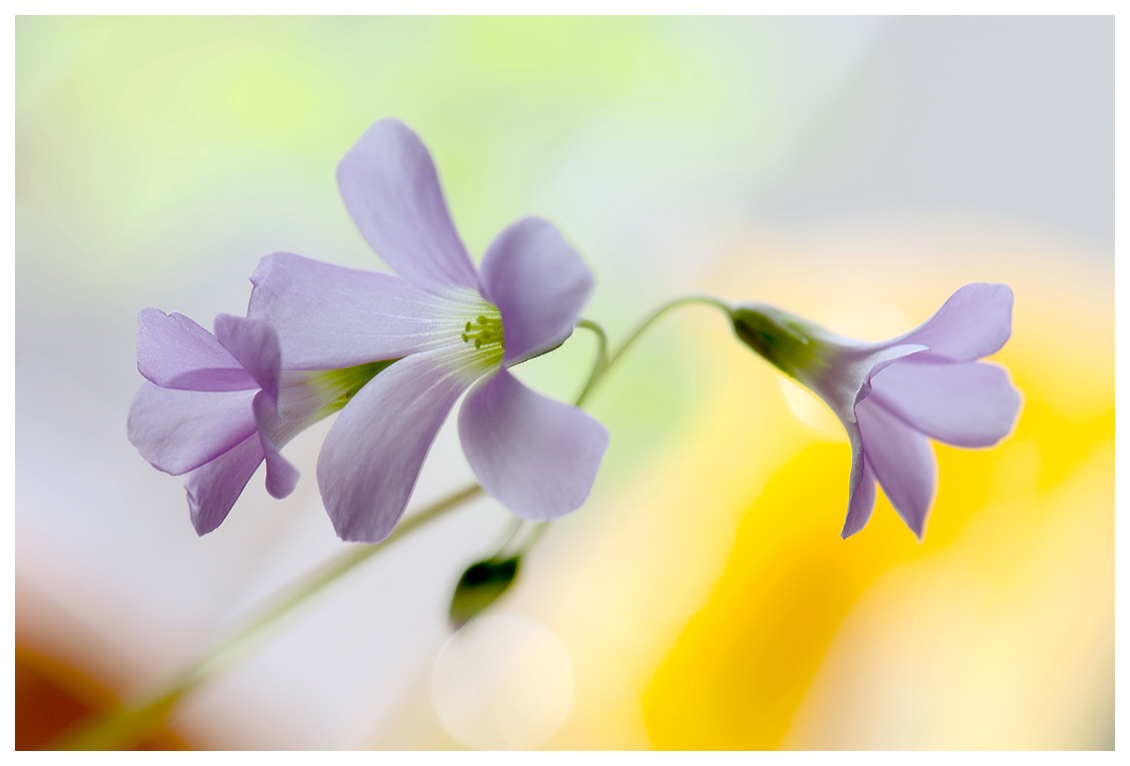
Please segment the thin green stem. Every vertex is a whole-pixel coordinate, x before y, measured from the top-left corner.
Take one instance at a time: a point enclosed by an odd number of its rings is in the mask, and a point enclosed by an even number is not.
[[[598,324],[590,320],[583,318],[578,322],[578,326],[592,331],[596,334],[598,343],[597,355],[588,379],[580,394],[575,401],[575,405],[579,407],[583,405],[596,379],[600,377],[607,366],[609,361],[607,352],[608,348],[607,336],[603,328]]]
[[[543,522],[535,524],[533,528],[527,535],[514,555],[523,556],[531,550],[543,536],[552,522]]]
[[[709,296],[686,296],[662,305],[638,325],[633,331],[610,356],[604,356],[604,346],[601,350],[605,363],[594,368],[593,372],[576,402],[576,406],[583,406],[612,367],[622,358],[625,353],[654,323],[672,309],[682,306],[697,303],[714,306],[726,313],[730,314],[730,307],[719,299]],[[603,339],[603,329],[600,335]]]
[[[524,520],[517,517],[512,517],[510,524],[504,538],[495,548],[495,553],[487,560],[498,561],[508,558],[502,554],[507,547],[516,536],[521,528],[525,524]]]
[[[70,734],[58,744],[58,749],[81,750],[116,749],[131,746],[159,724],[176,702],[208,677],[238,660],[270,628],[324,588],[387,547],[433,520],[482,493],[482,488],[475,484],[449,495],[416,514],[402,520],[388,537],[376,544],[350,547],[321,567],[298,580],[260,611],[258,615],[163,686],[134,705],[117,710]]]

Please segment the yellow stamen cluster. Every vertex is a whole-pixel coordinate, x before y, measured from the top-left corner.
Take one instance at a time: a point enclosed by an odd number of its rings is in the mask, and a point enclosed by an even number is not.
[[[478,350],[485,346],[497,344],[500,348],[504,347],[503,328],[500,315],[490,317],[479,315],[474,323],[467,321],[461,337],[465,343],[474,343],[474,347]]]
[[[504,334],[501,313],[497,307],[485,300],[475,291],[467,290],[468,295],[454,295],[450,305],[444,309],[445,330],[442,342],[450,354],[448,364],[451,369],[465,372],[470,380],[474,380],[501,364],[504,354]]]

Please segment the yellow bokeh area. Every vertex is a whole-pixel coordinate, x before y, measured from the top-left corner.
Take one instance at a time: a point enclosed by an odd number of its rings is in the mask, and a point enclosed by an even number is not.
[[[770,436],[791,443],[773,457],[788,457],[744,504],[725,569],[702,609],[692,616],[642,696],[647,730],[654,747],[679,749],[846,748],[1083,748],[1108,746],[1113,717],[1114,462],[1113,318],[1109,292],[1076,273],[1054,288],[1029,276],[1011,281],[1016,297],[1013,338],[992,360],[1007,366],[1025,401],[1015,433],[996,448],[971,452],[937,445],[940,482],[925,541],[919,545],[881,495],[867,529],[843,542],[836,534],[844,517],[850,451],[846,443],[830,444],[807,423],[812,438]],[[773,395],[763,380],[761,391],[728,389],[716,399],[720,418],[749,419],[741,398]],[[708,480],[731,485],[744,477],[707,466]],[[827,274],[807,284],[810,302],[828,280]],[[904,307],[927,308],[920,290]],[[766,460],[750,449],[745,459],[752,465]],[[1052,261],[1041,277],[1063,268]],[[875,288],[847,283],[864,295]]]

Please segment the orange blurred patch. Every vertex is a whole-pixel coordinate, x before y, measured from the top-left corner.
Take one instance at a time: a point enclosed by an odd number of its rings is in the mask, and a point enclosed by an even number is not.
[[[71,668],[17,646],[15,652],[15,750],[37,750],[50,748],[57,738],[72,727],[96,714],[108,711],[117,704],[113,695],[107,690]],[[189,750],[189,746],[170,730],[161,730],[138,744],[133,750]]]

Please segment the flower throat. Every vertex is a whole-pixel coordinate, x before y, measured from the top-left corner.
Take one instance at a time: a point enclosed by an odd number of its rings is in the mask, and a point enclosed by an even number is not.
[[[464,343],[473,344],[476,351],[480,354],[483,361],[489,364],[495,364],[501,361],[504,349],[504,332],[500,312],[495,308],[491,307],[484,314],[480,314],[475,320],[466,322],[461,337]]]

